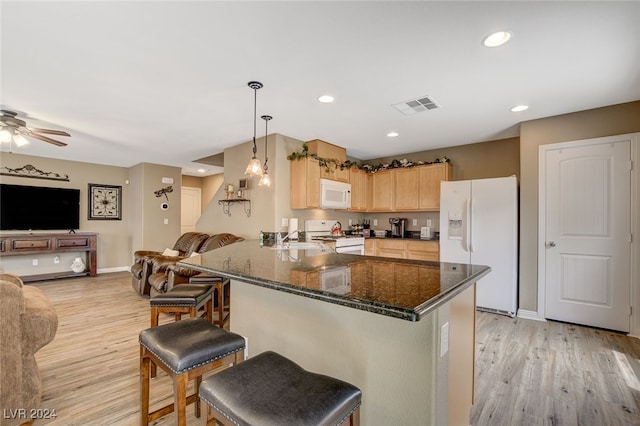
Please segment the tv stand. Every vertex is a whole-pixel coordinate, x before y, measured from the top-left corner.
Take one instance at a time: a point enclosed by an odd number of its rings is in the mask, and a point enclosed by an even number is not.
[[[25,276],[21,276],[22,282],[29,282],[88,275],[94,278],[97,274],[97,233],[86,233],[72,233],[14,234],[8,234],[0,235],[0,256],[7,256],[45,254],[51,254],[67,252],[85,252],[86,256],[87,271],[76,273],[71,270],[67,271],[43,274]]]

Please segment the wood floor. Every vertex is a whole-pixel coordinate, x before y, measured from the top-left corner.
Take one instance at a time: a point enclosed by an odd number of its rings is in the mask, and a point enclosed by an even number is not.
[[[537,322],[478,312],[477,327],[476,401],[471,414],[471,425],[640,425],[640,340],[611,332],[553,322]],[[72,426],[77,425],[139,425],[139,359],[138,332],[149,325],[149,301],[137,295],[131,287],[129,273],[100,274],[97,278],[78,278],[29,284],[41,288],[54,304],[59,316],[59,327],[55,339],[36,354],[43,381],[43,408],[56,410],[57,418],[37,420],[34,425]],[[162,372],[152,383],[152,404],[160,405],[170,402],[171,383]],[[188,424],[201,425],[201,420],[195,419],[191,405],[188,409]],[[153,423],[157,425],[172,425],[172,414]],[[160,322],[171,321],[166,315]]]

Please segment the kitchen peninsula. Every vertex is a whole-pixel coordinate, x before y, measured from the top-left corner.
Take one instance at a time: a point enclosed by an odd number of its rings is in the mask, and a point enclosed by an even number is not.
[[[444,263],[334,253],[330,250],[314,249],[280,249],[261,245],[256,241],[243,241],[184,260],[179,265],[231,278],[231,305],[230,330],[247,337],[249,357],[267,350],[279,352],[309,370],[339,378],[358,386],[363,392],[361,419],[363,425],[414,424],[428,425],[469,424],[469,410],[472,405],[475,320],[475,282],[491,270],[485,266]]]

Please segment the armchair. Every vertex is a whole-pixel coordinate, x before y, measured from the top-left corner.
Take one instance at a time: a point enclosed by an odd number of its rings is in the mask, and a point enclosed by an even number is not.
[[[148,281],[150,286],[150,298],[160,293],[165,293],[176,285],[190,282],[190,278],[201,273],[192,269],[176,266],[177,262],[189,256],[155,256],[152,261],[152,271]],[[214,234],[204,241],[197,251],[200,254],[207,252],[244,239],[229,233]],[[222,279],[217,276],[219,282]]]
[[[132,288],[141,295],[150,295],[150,288],[148,279],[152,271],[152,262],[154,257],[161,256],[163,252],[157,251],[142,250],[134,252],[134,263],[131,267],[132,279]],[[202,244],[209,236],[208,234],[199,232],[187,232],[180,236],[172,248],[179,252],[179,256],[187,257],[200,248]]]
[[[6,411],[0,419],[0,426],[11,426],[17,423],[28,422],[29,419],[10,418],[9,413],[18,413],[20,409],[28,413],[41,407],[42,382],[34,354],[54,338],[58,325],[58,317],[53,305],[39,288],[31,286],[23,286],[22,280],[16,275],[8,273],[0,273],[0,314],[2,325],[0,332],[0,387],[0,406]]]

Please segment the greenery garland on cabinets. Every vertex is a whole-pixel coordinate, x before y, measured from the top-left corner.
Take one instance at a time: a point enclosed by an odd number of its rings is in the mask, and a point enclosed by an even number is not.
[[[450,159],[445,156],[441,158],[437,158],[432,162],[428,162],[422,161],[412,162],[405,159],[400,160],[396,159],[393,160],[389,163],[380,163],[376,165],[366,164],[348,160],[344,162],[340,162],[336,159],[330,158],[324,158],[320,157],[316,154],[308,154],[308,145],[304,142],[302,146],[302,151],[298,152],[294,152],[287,156],[288,160],[292,161],[310,157],[319,161],[319,165],[328,171],[332,168],[348,169],[353,168],[358,168],[366,171],[370,173],[374,173],[378,171],[397,168],[404,168],[419,165],[442,163],[449,163]]]

